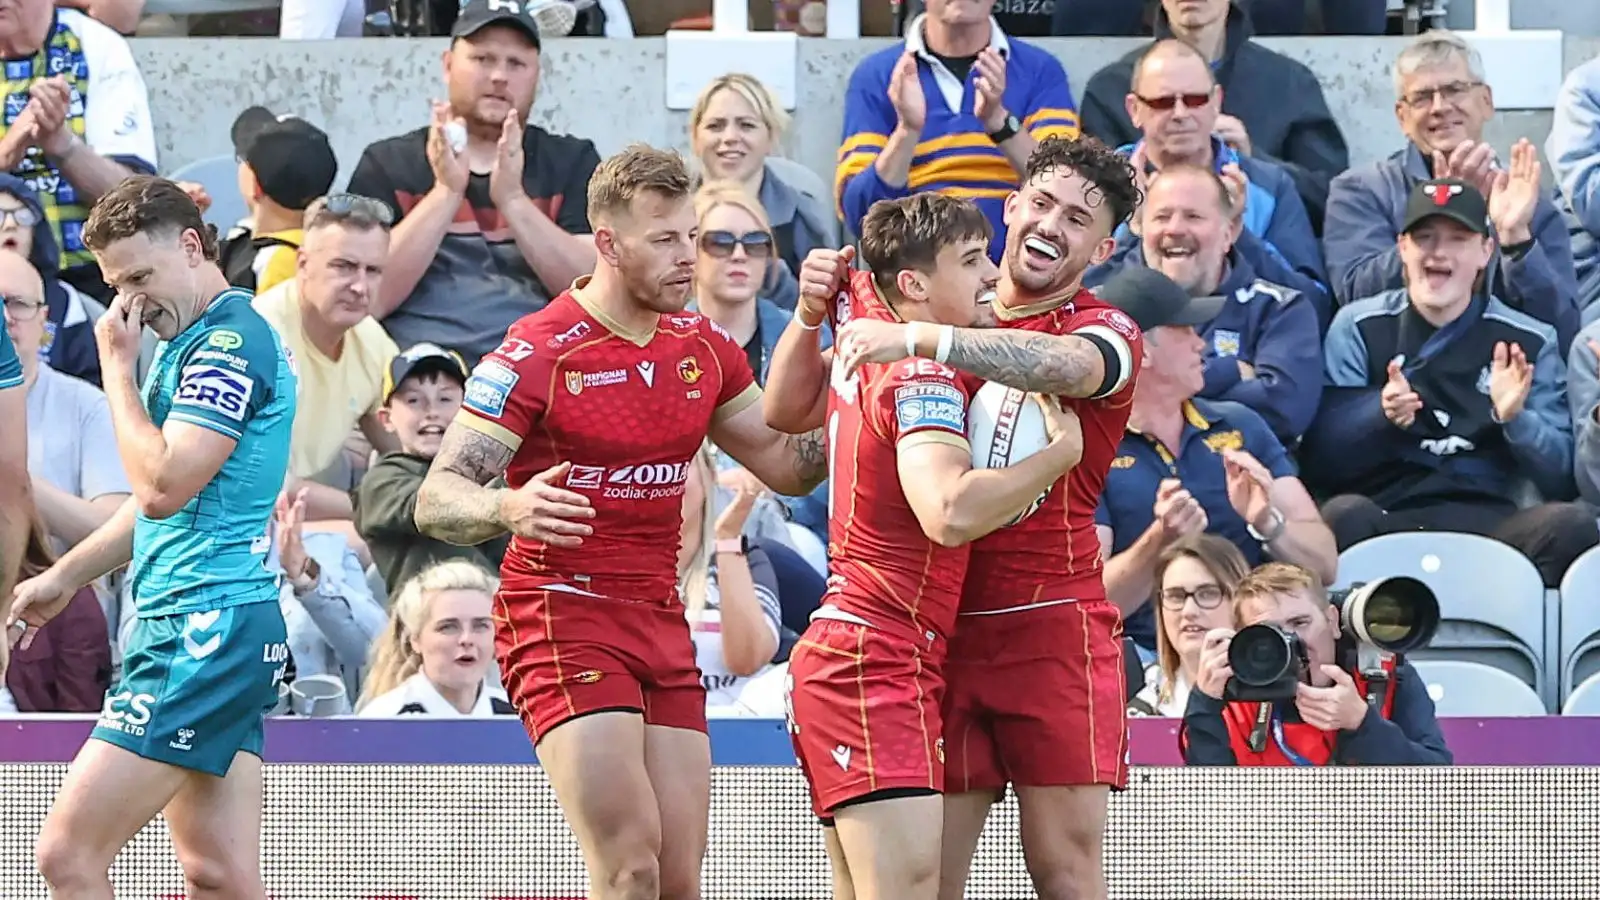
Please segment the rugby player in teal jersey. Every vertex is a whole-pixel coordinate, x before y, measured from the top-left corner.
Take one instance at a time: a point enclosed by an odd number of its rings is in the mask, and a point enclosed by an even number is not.
[[[275,571],[266,568],[269,522],[287,467],[297,385],[291,358],[274,329],[252,310],[250,293],[230,287],[216,263],[216,242],[192,200],[172,181],[136,175],[100,198],[85,225],[84,238],[117,296],[96,327],[106,395],[133,496],[109,521],[43,574],[18,586],[10,617],[26,625],[24,640],[63,608],[78,588],[128,562],[138,622],[125,650],[122,679],[108,696],[97,726],[74,762],[39,837],[38,862],[54,900],[112,900],[107,870],[122,847],[159,812],[164,812],[192,900],[263,900],[259,855],[263,718],[274,705],[288,654]],[[142,393],[134,381],[142,333],[147,325],[162,339]]]

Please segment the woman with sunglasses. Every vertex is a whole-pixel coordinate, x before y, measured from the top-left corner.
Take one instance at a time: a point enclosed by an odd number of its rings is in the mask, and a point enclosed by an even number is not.
[[[1129,715],[1183,717],[1196,672],[1204,636],[1210,629],[1232,627],[1232,591],[1250,570],[1239,550],[1228,539],[1201,532],[1180,539],[1168,547],[1158,559],[1153,575],[1156,588],[1154,603],[1157,661],[1145,669],[1145,685],[1129,704]]]

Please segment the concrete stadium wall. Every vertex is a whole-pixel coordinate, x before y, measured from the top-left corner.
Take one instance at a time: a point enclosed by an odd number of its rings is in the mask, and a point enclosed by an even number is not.
[[[304,117],[329,130],[346,179],[363,148],[374,140],[413,129],[426,121],[429,98],[443,95],[439,57],[448,44],[442,40],[365,39],[299,43],[262,39],[139,39],[132,48],[149,86],[163,171],[206,157],[232,154],[228,130],[236,113],[252,103]],[[667,108],[667,39],[630,40],[565,39],[548,41],[534,120],[551,129],[591,137],[604,155],[634,141],[686,148],[686,112]],[[1387,155],[1400,144],[1388,67],[1404,38],[1287,38],[1263,42],[1310,65],[1317,72],[1357,164]],[[798,41],[795,125],[786,141],[786,152],[830,181],[841,127],[843,95],[851,70],[862,57],[890,43],[885,40],[834,41],[811,39]],[[1078,95],[1094,71],[1142,42],[1130,39],[1051,39],[1040,42],[1060,58]],[[1549,127],[1551,97],[1539,108],[1504,111],[1491,126],[1490,141],[1502,149],[1525,135],[1542,144]],[[1562,73],[1600,54],[1600,38],[1566,37],[1562,43]]]

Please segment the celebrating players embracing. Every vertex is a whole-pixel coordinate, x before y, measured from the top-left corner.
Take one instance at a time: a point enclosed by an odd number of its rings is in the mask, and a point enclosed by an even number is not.
[[[291,359],[274,329],[251,308],[250,293],[230,287],[216,263],[216,240],[192,200],[172,181],[135,175],[99,198],[84,228],[84,239],[117,295],[96,328],[108,405],[132,495],[108,521],[44,573],[18,586],[10,617],[29,626],[23,640],[61,611],[80,587],[132,561],[130,581],[139,619],[125,652],[121,683],[109,694],[97,726],[73,763],[39,838],[39,865],[54,900],[111,899],[107,871],[120,849],[158,813],[164,813],[191,898],[258,900],[264,896],[259,870],[263,718],[274,705],[288,655],[276,573],[267,567],[268,526],[287,466],[297,387]],[[148,325],[162,340],[142,398],[134,379],[142,331]]]
[[[939,356],[954,368],[1021,390],[1056,395],[1079,415],[1084,441],[1083,458],[1033,516],[974,544],[946,670],[947,803],[941,897],[958,900],[989,808],[1011,783],[1021,805],[1022,841],[1036,892],[1046,900],[1106,897],[1101,860],[1108,791],[1126,783],[1126,735],[1120,613],[1105,598],[1094,509],[1128,420],[1134,379],[1144,355],[1141,331],[1129,316],[1080,287],[1084,270],[1110,256],[1113,231],[1131,215],[1139,200],[1133,172],[1127,161],[1095,140],[1046,139],[1030,158],[1022,185],[1006,202],[1007,237],[1001,283],[994,308],[1003,328],[977,330],[859,320],[842,329],[838,351],[848,373],[864,363]]]
[[[587,861],[594,900],[697,900],[708,825],[710,755],[703,688],[675,578],[684,481],[702,442],[708,437],[765,484],[784,494],[806,495],[826,474],[821,433],[790,437],[767,428],[745,352],[724,330],[700,315],[683,313],[692,281],[696,239],[690,175],[678,155],[636,144],[599,165],[587,189],[598,259],[596,269],[541,310],[514,323],[500,347],[483,359],[468,382],[465,400],[419,492],[415,520],[424,533],[459,544],[475,544],[508,530],[514,535],[496,598],[497,648],[502,674]],[[509,487],[488,486],[502,472]]]
[[[1017,515],[1078,461],[1083,446],[1075,416],[1038,397],[1052,440],[1042,451],[1006,469],[973,469],[965,419],[975,381],[931,360],[914,359],[887,365],[866,365],[850,377],[836,376],[825,396],[830,465],[829,590],[789,661],[791,731],[816,812],[831,828],[825,833],[835,876],[835,896],[868,900],[932,900],[937,896],[945,777],[939,706],[944,689],[941,669],[967,566],[969,544]],[[986,252],[992,229],[979,208],[965,201],[928,193],[875,204],[863,221],[861,247],[869,272],[856,272],[836,301],[835,321],[859,316],[960,325],[974,324],[992,297],[997,272]],[[766,404],[769,420],[817,419],[817,393],[805,377],[791,378],[789,365],[814,371],[820,357],[816,337],[826,311],[817,296],[806,296],[776,351]]]

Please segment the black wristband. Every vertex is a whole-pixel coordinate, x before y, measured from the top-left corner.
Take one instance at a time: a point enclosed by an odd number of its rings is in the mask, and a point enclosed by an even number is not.
[[[1073,334],[1094,344],[1102,356],[1104,376],[1100,384],[1090,396],[1090,399],[1101,399],[1114,392],[1118,385],[1122,383],[1124,375],[1121,359],[1114,346],[1106,338],[1088,331],[1080,331]]]

